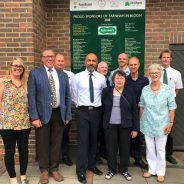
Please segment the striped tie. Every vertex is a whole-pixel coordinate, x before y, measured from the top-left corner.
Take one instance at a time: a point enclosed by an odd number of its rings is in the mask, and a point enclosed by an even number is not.
[[[52,106],[53,108],[56,107],[57,102],[56,93],[55,83],[53,78],[52,71],[54,70],[50,69],[48,70],[49,72],[49,81],[51,89],[52,95]]]

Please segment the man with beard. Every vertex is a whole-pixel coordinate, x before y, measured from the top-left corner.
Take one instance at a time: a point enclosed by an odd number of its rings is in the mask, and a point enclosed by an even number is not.
[[[77,157],[76,164],[76,171],[79,182],[86,183],[86,179],[85,175],[87,170],[92,171],[95,175],[100,175],[104,174],[96,167],[96,158],[97,140],[99,124],[101,120],[102,107],[101,106],[101,93],[103,88],[106,87],[106,81],[105,77],[101,74],[95,71],[98,63],[97,56],[93,53],[91,53],[86,56],[85,62],[86,70],[76,74],[73,80],[72,85],[72,98],[75,103],[77,107],[76,116],[77,131],[78,139]]]
[[[143,87],[149,84],[149,79],[139,74],[138,72],[140,65],[139,59],[136,57],[134,56],[129,59],[128,66],[130,70],[130,74],[127,78],[126,83],[126,85],[131,87],[133,90],[136,97],[137,107],[139,102],[140,101],[140,97],[142,92]],[[140,132],[139,132],[136,138],[132,139],[131,142],[131,153],[135,160],[135,165],[140,167],[144,169],[148,168],[142,159],[142,152],[141,148],[142,144],[142,137]]]

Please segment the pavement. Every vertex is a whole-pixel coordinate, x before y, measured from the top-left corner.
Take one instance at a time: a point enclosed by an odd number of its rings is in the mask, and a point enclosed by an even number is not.
[[[134,166],[133,162],[134,162],[132,158],[131,157],[129,171],[134,179],[131,181],[126,181],[120,174],[116,174],[111,180],[107,180],[105,179],[105,175],[107,171],[107,165],[105,160],[102,161],[105,162],[97,167],[105,173],[101,176],[98,176],[89,174],[87,179],[92,181],[92,182],[88,184],[123,184],[127,183],[132,184],[157,184],[156,177],[153,177],[146,179],[142,177],[144,170],[138,167]],[[174,152],[174,156],[178,162],[178,164],[177,165],[173,165],[169,163],[167,163],[167,169],[164,184],[184,184],[184,152]],[[49,184],[80,184],[77,179],[76,175],[75,170],[76,165],[71,166],[67,166],[63,164],[60,164],[59,169],[59,170],[62,174],[64,177],[64,181],[60,182],[53,181],[53,177],[49,179]],[[27,175],[29,180],[29,184],[38,184],[39,180],[39,176],[40,174],[37,163],[33,164],[28,164]],[[4,172],[0,177],[0,184],[9,184],[9,178],[7,172]],[[19,172],[19,165],[16,165],[16,170],[18,174]],[[75,157],[75,152],[73,152],[72,157],[75,163],[74,155]]]

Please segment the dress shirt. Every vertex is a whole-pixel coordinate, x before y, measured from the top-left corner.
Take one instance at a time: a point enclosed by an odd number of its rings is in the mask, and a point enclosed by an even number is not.
[[[76,104],[78,106],[89,106],[98,107],[102,105],[101,102],[101,94],[104,87],[106,87],[106,78],[101,74],[95,71],[94,71],[92,76],[94,91],[94,102],[90,102],[90,98],[89,83],[89,72],[86,68],[86,70],[75,75],[75,76],[72,82],[72,89],[71,91],[72,95],[72,99]]]
[[[114,72],[115,72],[119,70],[120,70],[119,66],[118,68],[112,71],[111,72],[109,78],[110,84],[112,87],[113,83],[112,79]],[[130,73],[130,71],[128,66],[126,66],[125,71],[124,71],[127,77]]]
[[[171,67],[167,67],[166,69],[165,67],[167,74],[168,84],[172,89],[175,95],[176,98],[175,88],[176,89],[182,89],[183,87],[181,75],[181,73],[177,70]],[[160,81],[161,80],[162,83],[163,81],[163,77],[164,71],[163,72],[161,77]],[[164,68],[162,66],[163,71],[164,70]]]
[[[67,70],[63,70],[63,72],[64,72],[68,75],[69,83],[70,87],[71,86],[73,78],[74,78],[75,74],[72,72]]]
[[[59,107],[60,105],[60,97],[59,86],[60,88],[59,84],[59,80],[57,72],[55,68],[53,66],[52,71],[52,73],[55,85],[56,89],[56,96],[57,100],[56,107]],[[44,66],[46,70],[48,78],[49,78],[50,72],[48,70],[50,69],[48,67]]]
[[[162,137],[166,134],[164,134],[164,129],[166,126],[170,121],[170,117],[169,110],[173,110],[176,109],[177,105],[176,106],[174,94],[169,86],[163,83],[162,84],[162,85],[156,96],[151,89],[150,85],[148,85],[143,88],[139,104],[139,107],[143,107],[144,109],[142,116],[140,120],[140,131],[145,135],[151,137]]]
[[[149,84],[149,82],[148,78],[143,76],[139,74],[137,80],[133,80],[130,74],[128,77],[127,77],[125,85],[131,87],[133,90],[136,97],[136,98],[137,106],[140,100],[140,98],[142,91],[143,87]]]

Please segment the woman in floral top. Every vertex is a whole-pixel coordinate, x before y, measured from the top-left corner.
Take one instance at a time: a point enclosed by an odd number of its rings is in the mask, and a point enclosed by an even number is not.
[[[164,182],[164,178],[166,170],[165,149],[166,144],[167,136],[170,133],[173,126],[175,112],[176,106],[174,94],[170,87],[164,83],[160,82],[160,78],[162,73],[162,67],[158,64],[152,64],[149,68],[149,74],[151,81],[150,85],[145,86],[142,91],[142,93],[139,104],[140,108],[140,131],[144,134],[145,138],[146,146],[146,157],[148,164],[148,168],[149,166],[148,172],[143,173],[143,177],[147,178],[153,175],[157,175],[157,182]]]
[[[14,160],[16,142],[18,147],[19,155],[21,184],[28,184],[28,181],[26,177],[26,173],[28,160],[28,140],[30,132],[30,120],[28,111],[27,88],[27,79],[25,71],[25,67],[23,61],[19,58],[15,58],[11,64],[10,71],[10,76],[0,79],[0,123],[1,137],[2,137],[5,149],[5,163],[10,179],[10,184],[17,184],[17,180],[15,170],[15,165]]]

